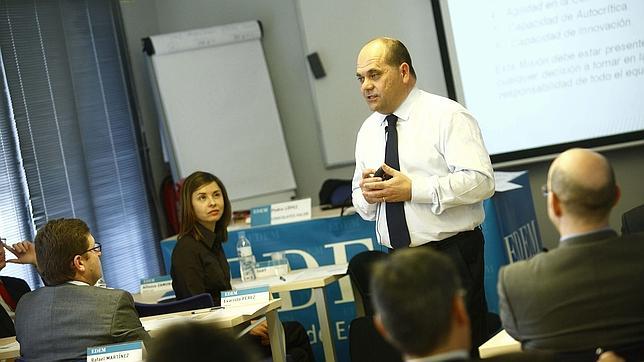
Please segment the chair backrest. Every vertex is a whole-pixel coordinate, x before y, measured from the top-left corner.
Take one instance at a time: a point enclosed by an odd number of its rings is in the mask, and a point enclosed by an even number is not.
[[[347,273],[350,277],[354,293],[356,308],[356,312],[357,316],[372,316],[374,312],[373,304],[371,300],[370,283],[372,273],[371,269],[374,263],[386,257],[386,253],[378,251],[367,251],[354,255],[348,263]]]
[[[495,313],[491,312],[487,312],[486,317],[486,323],[488,336],[484,339],[487,341],[488,340],[497,334],[502,330],[502,323],[499,315]]]
[[[135,301],[135,307],[140,317],[144,317],[190,310],[203,308],[214,307],[214,302],[212,296],[208,293],[202,293],[183,299],[165,303],[153,304],[139,303]]]
[[[378,333],[374,326],[372,317],[358,317],[351,322],[349,332],[349,338],[350,358],[352,362],[402,362],[402,358],[401,353]]]
[[[644,205],[641,205],[626,212],[622,215],[622,234],[628,234],[640,232],[644,232]]]
[[[351,180],[327,179],[323,183],[319,192],[319,197],[320,205],[329,205],[333,207],[351,206]]]

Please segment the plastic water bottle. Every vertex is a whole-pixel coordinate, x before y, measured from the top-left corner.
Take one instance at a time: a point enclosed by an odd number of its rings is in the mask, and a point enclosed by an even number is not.
[[[240,268],[240,272],[242,281],[248,281],[255,280],[256,276],[255,271],[255,258],[252,252],[251,242],[245,237],[245,233],[241,231],[236,245],[237,253],[239,258]]]

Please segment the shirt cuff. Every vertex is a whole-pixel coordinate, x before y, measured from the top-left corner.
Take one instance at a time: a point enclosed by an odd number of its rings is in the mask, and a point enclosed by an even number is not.
[[[412,183],[411,198],[411,202],[416,203],[438,203],[436,192],[437,184],[437,176],[423,177],[417,177],[410,177]]]
[[[361,217],[366,220],[375,221],[376,212],[378,204],[369,204],[362,195],[360,191],[352,195],[352,201],[356,210]]]

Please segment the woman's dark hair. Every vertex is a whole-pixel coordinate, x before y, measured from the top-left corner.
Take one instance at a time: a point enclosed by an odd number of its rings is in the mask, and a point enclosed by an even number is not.
[[[190,234],[195,240],[204,240],[204,237],[197,227],[198,223],[192,203],[192,194],[200,188],[215,181],[221,190],[224,201],[224,209],[221,218],[216,222],[214,231],[217,241],[224,242],[228,240],[227,232],[227,228],[231,221],[232,217],[232,213],[231,204],[225,186],[216,176],[206,172],[200,171],[196,171],[186,178],[181,188],[181,196],[180,200],[181,210],[181,221],[179,234],[179,238]]]

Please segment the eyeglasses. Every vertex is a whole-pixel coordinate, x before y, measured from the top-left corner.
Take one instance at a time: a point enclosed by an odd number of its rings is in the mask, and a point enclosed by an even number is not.
[[[548,197],[549,192],[550,194],[550,189],[549,191],[547,184],[545,184],[541,186],[541,192],[543,197]]]
[[[96,241],[95,244],[95,246],[77,255],[81,255],[91,251],[95,251],[98,253],[100,253],[102,249],[102,247],[100,243]]]

